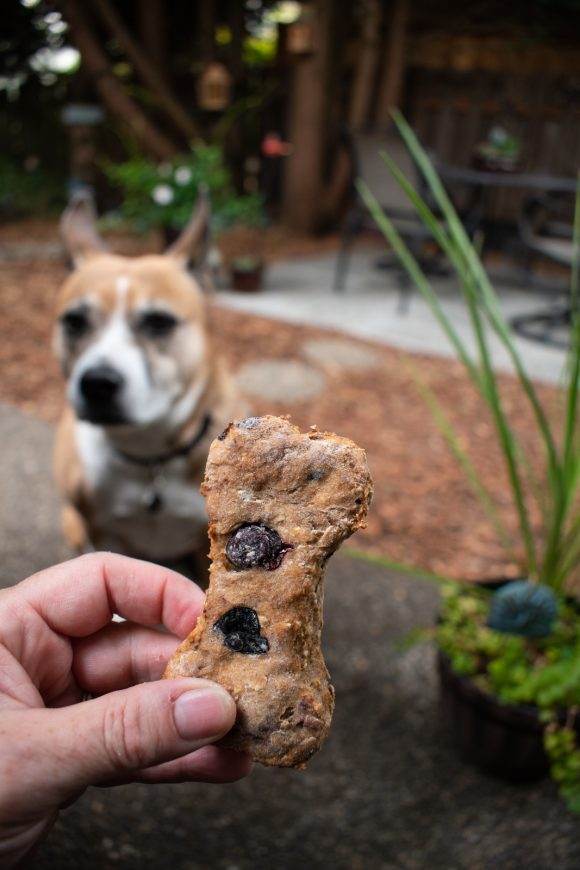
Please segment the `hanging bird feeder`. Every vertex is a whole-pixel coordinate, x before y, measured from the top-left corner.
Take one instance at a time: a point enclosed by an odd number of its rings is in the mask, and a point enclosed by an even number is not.
[[[217,112],[222,111],[230,105],[231,99],[232,76],[224,65],[218,62],[211,62],[204,69],[199,79],[198,86],[198,103],[200,108],[210,112]]]

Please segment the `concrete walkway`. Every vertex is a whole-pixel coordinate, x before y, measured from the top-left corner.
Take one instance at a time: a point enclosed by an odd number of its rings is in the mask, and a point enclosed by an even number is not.
[[[432,650],[422,645],[402,653],[399,643],[411,629],[432,624],[438,607],[435,587],[339,555],[330,562],[325,607],[325,642],[327,662],[338,693],[333,727],[327,743],[305,772],[257,768],[246,781],[229,786],[183,785],[158,786],[132,785],[110,790],[90,789],[74,806],[65,811],[30,866],[63,870],[112,867],[159,870],[289,870],[317,868],[332,870],[414,870],[512,870],[542,870],[554,866],[564,870],[580,867],[580,824],[561,804],[550,781],[524,788],[508,786],[481,774],[459,762],[440,723]],[[2,440],[2,500],[0,504],[0,561],[4,586],[66,555],[58,533],[57,503],[50,477],[52,429],[10,408],[0,405],[0,436]]]
[[[417,291],[413,295],[409,311],[402,314],[398,309],[399,292],[395,274],[392,270],[377,270],[374,265],[379,254],[376,250],[360,250],[353,255],[345,293],[332,293],[332,286],[336,258],[333,254],[310,259],[300,258],[274,264],[267,271],[265,292],[252,294],[223,291],[218,294],[218,303],[243,311],[293,322],[338,329],[364,339],[369,339],[413,351],[445,356],[451,356],[453,352],[428,306]],[[565,356],[563,351],[516,337],[516,344],[522,354],[528,371],[533,378],[553,383],[559,380]],[[452,278],[438,278],[433,280],[442,306],[471,351],[476,352],[468,315]],[[527,292],[499,285],[502,311],[508,319],[517,314],[523,314],[548,306],[550,299],[545,295],[533,291]],[[499,369],[512,371],[507,353],[497,340],[492,340],[491,345],[494,362]]]
[[[53,431],[51,427],[8,406],[0,403],[0,442],[2,446],[0,469],[0,587],[10,585],[47,566],[66,558],[68,554],[60,535],[59,502],[51,477]]]

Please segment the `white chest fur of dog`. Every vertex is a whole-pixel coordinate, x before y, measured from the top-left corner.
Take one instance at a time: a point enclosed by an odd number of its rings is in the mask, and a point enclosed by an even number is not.
[[[187,457],[179,456],[160,465],[148,468],[125,461],[114,449],[103,431],[87,423],[77,422],[75,429],[75,442],[88,490],[92,495],[92,514],[94,527],[99,530],[99,547],[108,550],[125,552],[129,551],[155,561],[171,560],[190,554],[202,544],[200,532],[204,530],[206,523],[205,504],[198,487],[189,477]],[[160,508],[153,513],[150,508],[152,498],[159,500]]]
[[[68,542],[74,549],[102,548],[159,561],[177,560],[205,548],[205,510],[199,488],[211,439],[243,411],[214,352],[208,329],[206,302],[197,284],[185,268],[189,251],[199,243],[207,223],[208,211],[203,201],[179,241],[164,255],[130,259],[106,253],[95,231],[87,200],[79,200],[66,211],[62,228],[76,267],[62,288],[59,298],[55,348],[67,381],[68,406],[58,430],[55,454],[56,477],[64,497],[63,525]]]

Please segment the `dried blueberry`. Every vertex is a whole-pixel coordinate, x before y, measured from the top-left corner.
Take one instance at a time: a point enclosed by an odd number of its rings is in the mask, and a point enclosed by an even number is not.
[[[236,632],[259,635],[260,631],[260,623],[257,613],[254,609],[240,605],[232,608],[224,614],[216,621],[215,626],[223,633],[227,635]]]
[[[291,549],[291,545],[284,543],[276,531],[262,524],[244,524],[236,529],[231,535],[226,546],[226,555],[233,567],[239,570],[245,570],[257,567],[273,570],[279,567],[286,552]]]
[[[265,654],[269,649],[268,639],[260,635],[260,623],[256,611],[246,606],[237,606],[232,608],[224,614],[215,622],[214,627],[224,635],[224,644],[232,651],[247,654]]]
[[[225,636],[224,641],[225,645],[233,651],[245,654],[262,654],[268,652],[269,648],[269,644],[266,638],[261,636],[244,635],[237,633],[233,633]]]

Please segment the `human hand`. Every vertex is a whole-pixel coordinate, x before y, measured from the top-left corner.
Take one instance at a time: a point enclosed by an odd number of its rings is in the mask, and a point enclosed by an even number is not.
[[[235,721],[235,704],[227,692],[216,684],[200,679],[160,680],[165,664],[177,645],[191,630],[203,606],[204,595],[198,587],[180,575],[154,565],[110,554],[93,554],[52,567],[0,593],[0,864],[19,861],[53,823],[60,807],[77,798],[90,784],[110,785],[129,782],[233,781],[249,773],[250,761],[245,755],[209,745],[229,731]],[[111,622],[113,612],[122,615],[128,622]],[[170,634],[155,630],[161,623]],[[98,697],[82,702],[87,693]]]

